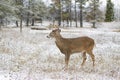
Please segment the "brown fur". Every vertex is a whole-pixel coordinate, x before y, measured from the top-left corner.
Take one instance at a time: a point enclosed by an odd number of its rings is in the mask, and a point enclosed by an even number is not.
[[[86,53],[87,53],[91,56],[93,63],[93,67],[94,65],[94,61],[95,61],[93,52],[92,51],[95,44],[94,40],[93,39],[86,36],[82,37],[74,38],[63,38],[60,34],[61,30],[60,29],[56,29],[54,30],[50,33],[48,37],[52,37],[55,38],[56,42],[55,40],[57,46],[64,55],[65,53],[65,57],[66,69],[68,66],[69,59],[71,54],[79,52],[83,52],[83,61],[81,65],[83,66],[86,60]]]

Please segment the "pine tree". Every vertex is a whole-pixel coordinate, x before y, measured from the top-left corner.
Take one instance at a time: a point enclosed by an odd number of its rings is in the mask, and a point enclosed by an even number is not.
[[[101,21],[102,21],[103,17],[101,16],[103,16],[101,10],[100,11],[99,7],[101,3],[100,0],[90,0],[89,3],[88,7],[86,7],[85,16],[86,21],[93,23],[92,24],[92,28],[96,28],[96,22]]]
[[[11,0],[0,0],[0,30],[3,25],[4,27],[4,24],[7,24],[7,20],[10,15],[11,18],[11,14],[12,16],[14,9],[13,11],[13,6],[10,4]],[[6,20],[6,21],[5,22],[5,20]]]
[[[51,8],[52,7],[50,12],[54,13],[52,12],[54,12],[55,16],[54,14],[54,20],[58,20],[58,25],[61,26],[61,20],[62,16],[61,18],[62,11],[62,7],[61,9],[62,3],[61,5],[62,0],[50,0],[54,3],[51,4]],[[53,20],[53,22],[54,22],[54,21]]]
[[[78,0],[80,4],[80,8],[79,6],[80,10],[80,27],[83,27],[83,11],[85,3],[89,0]]]
[[[107,3],[106,9],[105,20],[106,22],[110,22],[114,20],[114,4],[110,1],[112,0],[108,0]]]

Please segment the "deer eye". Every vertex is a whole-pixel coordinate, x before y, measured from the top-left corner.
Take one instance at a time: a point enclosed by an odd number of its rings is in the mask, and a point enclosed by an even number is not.
[[[51,31],[54,32],[55,32],[55,30]]]

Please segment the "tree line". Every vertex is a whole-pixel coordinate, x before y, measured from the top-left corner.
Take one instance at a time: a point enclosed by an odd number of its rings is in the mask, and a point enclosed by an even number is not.
[[[42,21],[43,20],[47,20],[49,19],[53,21],[53,24],[56,21],[58,21],[58,25],[61,26],[65,26],[61,24],[67,23],[67,26],[69,27],[73,26],[72,25],[73,20],[75,23],[75,27],[83,27],[83,21],[91,22],[93,24],[92,27],[95,28],[96,26],[96,22],[103,21],[109,22],[114,20],[114,4],[110,1],[112,0],[107,0],[107,3],[105,17],[104,16],[102,12],[99,7],[100,7],[101,3],[100,0],[51,0],[52,3],[50,5],[46,5],[42,0],[0,0],[0,28],[3,24],[7,26],[10,22],[15,23],[17,27],[20,27],[20,31],[22,32],[22,28],[23,22],[24,22],[26,26],[34,26],[36,20]],[[79,26],[78,24],[79,21]]]
[[[96,25],[96,22],[104,21],[109,22],[114,21],[114,4],[110,1],[112,0],[107,0],[106,12],[104,16],[103,12],[100,9],[100,5],[103,4],[99,1],[101,0],[52,0],[53,3],[51,5],[50,12],[52,15],[51,14],[52,19],[58,20],[58,25],[61,26],[61,22],[67,21],[67,26],[72,26],[72,21],[75,21],[75,27],[83,27],[83,20],[88,21],[86,22],[90,22],[92,23],[92,27],[94,28],[96,27],[95,23]],[[81,25],[78,25],[78,21],[79,23]]]
[[[35,20],[39,18],[40,21],[45,16],[48,14],[46,12],[47,8],[45,4],[45,3],[40,0],[1,0],[0,3],[0,28],[2,25],[6,25],[10,23],[9,22],[15,23],[17,27],[20,27],[20,31],[22,31],[22,27],[23,23],[24,22],[26,26],[30,26],[28,25],[34,26]]]

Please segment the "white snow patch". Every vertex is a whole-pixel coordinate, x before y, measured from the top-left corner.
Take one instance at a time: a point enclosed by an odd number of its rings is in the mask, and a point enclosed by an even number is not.
[[[82,36],[88,36],[94,39],[96,44],[94,49],[93,52],[94,52],[96,61],[95,62],[95,68],[93,71],[92,66],[92,61],[88,54],[86,63],[83,68],[79,68],[82,61],[82,55],[80,54],[75,54],[71,56],[69,64],[69,70],[65,71],[62,69],[65,63],[64,60],[64,56],[56,46],[54,40],[46,38],[46,36],[52,31],[50,30],[31,30],[28,28],[23,28],[23,33],[21,34],[19,33],[19,29],[17,28],[3,28],[3,30],[0,34],[0,80],[50,80],[54,80],[52,79],[59,80],[109,80],[119,80],[120,78],[120,66],[119,68],[120,62],[120,33],[118,32],[113,32],[114,29],[118,29],[119,27],[119,23],[114,22],[112,23],[103,23],[96,29],[92,29],[88,27],[84,28],[62,28],[61,27],[62,31],[61,33],[63,37],[67,37],[72,38]],[[86,25],[88,25],[87,22]]]

